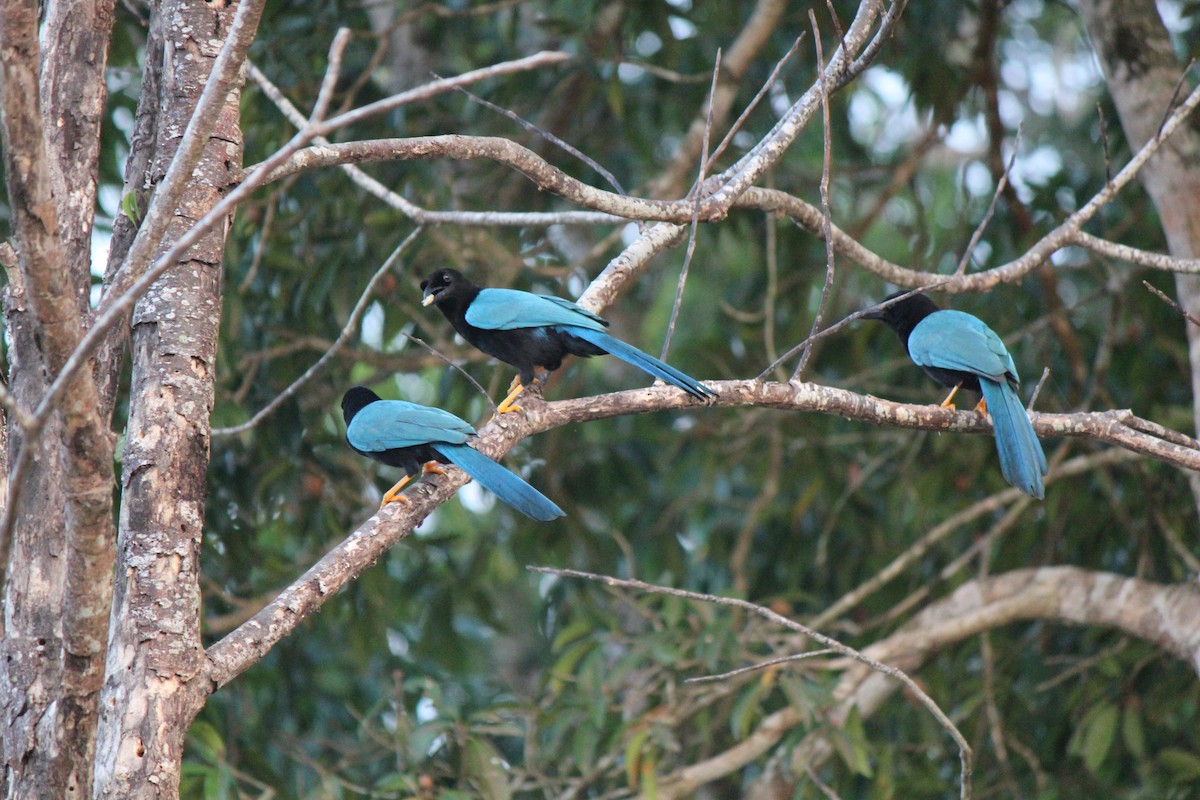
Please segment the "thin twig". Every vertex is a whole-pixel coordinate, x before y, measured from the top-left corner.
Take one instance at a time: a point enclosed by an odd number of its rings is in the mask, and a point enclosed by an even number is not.
[[[313,110],[309,118],[309,124],[318,124],[324,119],[330,104],[340,73],[342,61],[345,49],[350,39],[351,33],[349,29],[342,27],[336,33],[329,50],[327,68],[323,78]]]
[[[1008,184],[1008,177],[1014,165],[1018,151],[1023,129],[1023,123],[1018,128],[1009,161],[999,179],[986,212],[974,231],[959,263],[954,273],[955,276],[964,274],[976,247],[992,218],[999,200]]]
[[[246,422],[230,427],[213,429],[211,433],[215,437],[239,434],[252,429],[296,392],[324,367],[351,337],[368,305],[380,280],[390,271],[410,244],[414,241],[423,228],[417,227],[398,245],[371,278],[358,300],[340,334],[327,351],[298,378]]]
[[[1142,283],[1150,292],[1179,312],[1187,321],[1196,326],[1200,326],[1200,320],[1187,311],[1184,307],[1147,281],[1143,279]]]
[[[961,798],[967,800],[971,795],[972,749],[960,731],[938,705],[914,680],[901,670],[873,659],[841,642],[769,609],[742,599],[700,593],[652,584],[637,580],[623,579],[570,569],[528,566],[531,572],[593,581],[607,585],[702,602],[735,607],[755,614],[771,622],[803,635],[823,645],[830,650],[859,662],[902,683],[950,735],[958,746],[960,762]]]
[[[794,346],[766,367],[754,380],[762,381],[777,367],[810,344],[833,334],[851,323],[861,319],[868,314],[890,306],[918,293],[933,290],[947,283],[950,279],[946,278],[936,282],[909,290],[897,296],[852,313],[833,325],[817,333],[811,335]]]
[[[802,32],[782,58],[776,63],[771,73],[766,81],[732,125],[722,140],[706,160],[706,169],[711,170],[715,163],[727,148],[750,115],[777,80],[782,69],[798,50],[806,32]]]
[[[720,71],[722,52],[718,47],[715,59],[709,95],[706,122],[702,143],[702,150],[697,178],[691,192],[693,199],[693,209],[686,252],[677,285],[677,289],[667,330],[659,359],[666,360],[674,333],[695,248],[699,217],[708,160],[713,108]]]
[[[689,678],[685,679],[682,683],[691,684],[720,681],[781,664],[804,660],[834,652],[834,650],[828,648],[799,654],[794,654],[765,661],[719,674]]]
[[[823,129],[823,153],[822,174],[819,186],[822,215],[822,230],[826,253],[826,274],[821,296],[810,332],[809,343],[803,349],[799,360],[789,380],[798,380],[811,357],[813,351],[811,338],[820,328],[828,302],[835,276],[836,252],[832,240],[832,216],[829,193],[832,142],[829,106],[829,95],[819,28],[813,10],[809,9],[808,14],[817,56]]]
[[[339,167],[361,188],[419,224],[426,225],[442,224],[526,226],[545,226],[557,224],[584,224],[591,225],[624,223],[626,218],[596,211],[524,212],[509,213],[501,212],[431,211],[415,204],[370,176],[354,163],[338,163]],[[252,63],[248,62],[249,76],[287,119],[299,129],[305,126],[306,118],[268,77]],[[312,141],[323,148],[333,146],[325,136],[317,136]],[[247,173],[257,171],[261,164],[246,169]],[[278,173],[267,180],[276,178]]]
[[[613,174],[584,153],[562,139],[524,119],[512,111],[479,97],[462,86],[457,89],[474,102],[500,114],[513,121],[528,131],[558,147],[581,161],[608,181],[620,195],[628,194]]]
[[[1031,410],[1034,408],[1041,391],[1047,380],[1050,374],[1050,367],[1045,366],[1026,407],[1027,410]]]

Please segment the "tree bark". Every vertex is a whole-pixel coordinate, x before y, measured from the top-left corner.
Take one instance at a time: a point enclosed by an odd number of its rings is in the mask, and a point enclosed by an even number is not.
[[[123,467],[117,579],[107,677],[103,691],[95,789],[96,797],[173,797],[178,794],[182,750],[187,729],[209,692],[194,681],[204,662],[199,625],[199,554],[204,515],[217,338],[220,314],[221,262],[225,239],[224,229],[209,233],[139,301],[133,316],[131,409]],[[176,133],[186,127],[232,19],[234,9],[191,0],[164,3],[161,12],[166,43],[159,106],[158,136],[152,173],[156,182],[162,179],[179,143]],[[166,245],[177,239],[229,190],[241,168],[241,135],[238,123],[240,91],[233,91],[222,106],[217,124],[166,236]]]
[[[76,796],[90,784],[97,701],[102,676],[109,607],[107,588],[112,565],[112,439],[96,411],[96,389],[90,372],[77,373],[56,412],[41,429],[11,436],[12,455],[30,447],[29,470],[21,481],[9,484],[11,492],[26,491],[26,503],[11,508],[14,526],[6,532],[11,568],[6,570],[4,643],[0,669],[6,763],[5,790],[24,795]],[[6,296],[14,398],[27,411],[35,407],[80,340],[90,278],[90,237],[101,112],[105,94],[103,76],[112,6],[83,4],[71,9],[89,18],[86,32],[64,33],[66,9],[49,8],[44,30],[51,45],[43,54],[37,39],[37,3],[6,3],[0,13],[0,51],[5,175],[12,213],[16,266]],[[79,197],[66,185],[65,174],[86,183]],[[9,493],[6,505],[16,506],[15,494]]]
[[[1082,0],[1079,6],[1131,148],[1136,150],[1157,133],[1162,120],[1178,97],[1184,74],[1154,0]],[[1174,257],[1193,258],[1200,254],[1200,138],[1194,124],[1176,132],[1139,175],[1159,214],[1170,252]],[[1181,319],[1188,340],[1195,426],[1200,432],[1200,328]],[[1190,314],[1200,318],[1200,276],[1178,274],[1174,277],[1179,301]],[[1200,477],[1193,473],[1189,475],[1198,510],[1200,506]]]

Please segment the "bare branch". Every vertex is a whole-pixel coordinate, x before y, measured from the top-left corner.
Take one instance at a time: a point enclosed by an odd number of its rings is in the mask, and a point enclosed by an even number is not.
[[[819,650],[785,656],[768,660],[720,674],[689,678],[685,679],[682,683],[689,684],[720,681],[783,664],[806,660],[836,652],[827,648]]]
[[[1096,572],[1074,567],[1044,567],[1014,571],[965,583],[950,595],[929,606],[904,628],[866,648],[863,653],[913,672],[940,650],[979,633],[1030,618],[1070,624],[1111,627],[1147,641],[1184,660],[1200,673],[1200,635],[1192,621],[1200,615],[1200,595],[1191,584],[1161,584],[1104,572]],[[898,687],[895,682],[856,663],[847,671],[833,692],[840,705],[832,717],[835,724],[853,710],[865,718],[876,712]],[[759,758],[783,736],[802,723],[801,715],[789,707],[767,717],[745,740],[754,744],[738,751],[737,757],[724,759],[721,772],[711,771],[706,780],[715,780]],[[789,778],[776,772],[781,769],[795,775],[807,765],[817,767],[834,754],[833,746],[821,730],[808,734],[786,757],[772,763],[759,780],[764,783]],[[675,773],[681,779],[708,762],[700,762]],[[753,786],[746,794],[758,796]]]
[[[683,263],[678,280],[676,294],[674,299],[666,333],[660,353],[660,359],[666,360],[682,304],[683,295],[695,249],[701,199],[708,162],[710,136],[711,132],[713,104],[720,74],[722,52],[718,49],[714,63],[709,99],[707,121],[703,138],[698,174],[691,191],[693,202],[692,216],[689,227],[688,242]]]
[[[993,216],[999,200],[1008,184],[1008,180],[1018,152],[1023,127],[1019,126],[1008,163],[1000,176],[986,211],[973,233],[954,273],[956,276],[964,274],[975,250]]]
[[[588,166],[609,182],[619,194],[625,195],[626,191],[611,172],[599,164],[593,159],[562,139],[524,119],[511,110],[503,108],[476,95],[465,88],[459,87],[458,91],[464,94],[474,102],[500,114],[515,122],[523,128],[570,154]]]
[[[702,406],[675,387],[660,386],[548,403],[531,398],[523,413],[495,418],[481,429],[475,447],[497,460],[520,440],[556,427],[620,415],[674,409],[718,407],[756,407],[828,413],[882,426],[979,433],[991,433],[986,417],[967,411],[954,411],[936,406],[913,406],[808,383],[766,383],[755,381],[706,381],[721,394]],[[254,663],[344,585],[377,560],[389,548],[405,538],[423,518],[469,480],[459,469],[453,467],[444,478],[427,478],[407,494],[410,504],[393,504],[375,513],[254,617],[208,649],[210,676],[219,687]],[[1083,437],[1118,445],[1186,469],[1200,470],[1200,450],[1183,447],[1127,426],[1132,416],[1127,410],[1071,414],[1031,414],[1031,421],[1040,435]]]
[[[321,122],[327,113],[340,72],[344,51],[350,40],[350,29],[344,28],[339,28],[331,44],[327,60],[327,68],[319,90],[312,114],[307,122],[311,125]]]
[[[1200,274],[1200,259],[1174,257],[1164,253],[1156,253],[1102,239],[1084,231],[1077,231],[1073,237],[1073,243],[1100,255],[1130,263],[1170,272],[1189,274]]]
[[[813,337],[821,326],[835,276],[836,256],[830,232],[832,225],[832,214],[829,196],[829,184],[832,167],[831,162],[832,141],[829,108],[829,87],[826,81],[824,58],[819,28],[817,24],[815,12],[810,8],[808,14],[817,56],[822,117],[823,148],[822,171],[819,188],[822,216],[822,233],[826,246],[826,272],[820,301],[807,339],[798,362],[791,376],[791,380],[798,380],[811,357]]]
[[[1180,313],[1189,322],[1193,325],[1200,326],[1200,320],[1187,311],[1184,307],[1147,281],[1143,280],[1142,283],[1150,292]]]

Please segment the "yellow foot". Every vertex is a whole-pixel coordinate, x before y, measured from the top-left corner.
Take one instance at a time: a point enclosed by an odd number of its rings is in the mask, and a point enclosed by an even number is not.
[[[961,383],[955,385],[945,399],[941,402],[940,407],[943,408],[947,408],[951,410],[956,410],[956,405],[952,401],[961,386]]]
[[[981,414],[987,414],[988,412],[986,400],[987,399],[981,398],[979,402],[976,406],[974,410]]]
[[[399,502],[406,504],[410,502],[409,499],[401,494],[402,489],[406,486],[412,477],[406,475],[384,494],[380,507],[381,510],[389,504],[393,502]]]
[[[525,389],[518,374],[510,385],[509,393],[497,408],[497,413],[502,414],[516,412],[522,410],[522,406],[516,405],[515,401]],[[537,383],[536,376],[531,383]]]
[[[423,474],[428,474],[447,475],[446,471],[442,469],[438,461],[428,461],[423,466]]]

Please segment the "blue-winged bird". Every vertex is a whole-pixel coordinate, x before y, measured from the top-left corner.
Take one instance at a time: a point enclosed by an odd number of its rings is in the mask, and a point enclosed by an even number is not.
[[[568,300],[511,289],[481,288],[455,270],[446,268],[435,271],[422,281],[423,305],[435,304],[458,333],[469,343],[481,351],[517,368],[518,374],[497,410],[502,413],[520,410],[514,402],[524,389],[535,381],[539,372],[557,370],[567,355],[586,357],[611,354],[701,400],[712,398],[716,394],[684,373],[605,332],[609,322]]]
[[[408,502],[400,493],[412,477],[420,473],[445,474],[437,464],[446,463],[457,466],[511,507],[536,520],[545,521],[566,515],[559,507],[519,477],[466,443],[477,433],[469,423],[446,411],[404,401],[380,399],[376,393],[362,386],[354,386],[345,393],[341,405],[347,427],[346,438],[349,446],[357,452],[387,465],[403,469],[407,474],[384,495],[381,508],[394,501]]]
[[[1020,380],[1013,360],[999,336],[977,317],[960,311],[941,310],[924,294],[917,293],[884,308],[867,314],[865,318],[881,320],[895,331],[912,360],[936,381],[953,388],[941,406],[953,408],[952,400],[959,387],[981,393],[983,398],[976,409],[991,414],[1002,474],[1009,484],[1038,499],[1044,498],[1043,476],[1048,472],[1045,456],[1017,392]],[[889,300],[904,293],[894,293]]]

